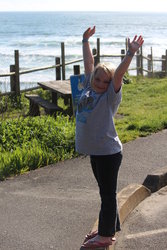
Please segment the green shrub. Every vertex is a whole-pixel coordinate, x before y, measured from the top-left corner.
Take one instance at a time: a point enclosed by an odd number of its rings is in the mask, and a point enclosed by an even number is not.
[[[14,175],[30,170],[34,169],[62,160],[73,157],[76,154],[74,148],[74,142],[75,124],[74,120],[70,119],[59,114],[56,119],[53,117],[48,116],[36,117],[19,118],[11,120],[1,121],[0,124],[0,153],[1,151],[0,160],[0,180],[8,176]]]

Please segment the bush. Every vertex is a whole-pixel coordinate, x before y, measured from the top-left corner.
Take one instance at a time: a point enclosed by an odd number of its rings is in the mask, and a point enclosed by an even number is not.
[[[36,117],[19,118],[0,122],[0,178],[1,180],[8,176],[15,175],[23,172],[41,167],[62,160],[73,157],[76,154],[74,150],[74,142],[75,124],[74,120],[70,119],[59,114],[56,119],[50,116]]]

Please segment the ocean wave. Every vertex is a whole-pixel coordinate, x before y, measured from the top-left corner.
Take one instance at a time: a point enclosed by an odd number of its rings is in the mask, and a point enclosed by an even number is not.
[[[48,47],[55,47],[60,46],[61,41],[60,43],[60,41],[48,41],[40,40],[38,41],[37,39],[37,41],[34,39],[27,41],[24,40],[10,43],[10,47],[16,48],[16,47],[21,49],[28,48],[41,47],[39,48]]]
[[[167,41],[166,37],[167,31],[167,15],[159,14],[153,14],[115,13],[68,13],[64,12],[60,13],[5,13],[0,16],[0,65],[1,73],[5,73],[9,71],[9,65],[14,64],[14,50],[19,49],[20,68],[24,70],[37,67],[50,66],[55,64],[55,57],[61,57],[61,43],[64,42],[65,46],[65,62],[76,60],[82,57],[82,33],[88,26],[92,26],[92,21],[96,26],[96,33],[90,40],[91,48],[96,48],[97,37],[100,37],[100,54],[120,54],[121,49],[125,49],[125,41],[126,37],[130,37],[132,39],[135,34],[142,34],[145,41],[143,47],[143,54],[146,55],[151,53],[151,46],[153,51],[153,56],[160,57],[163,53],[164,55],[167,48]],[[21,75],[21,81],[29,82],[30,80],[35,82],[50,79],[55,79],[55,69],[51,70],[43,71],[25,75]],[[69,77],[73,72],[73,65],[66,66],[66,77]],[[120,62],[120,58],[102,58],[102,60],[111,60],[116,65]],[[83,71],[83,62],[76,64],[80,64]],[[4,22],[3,15],[5,15],[5,20]],[[10,80],[7,77],[5,81]],[[134,66],[136,61],[134,60]]]

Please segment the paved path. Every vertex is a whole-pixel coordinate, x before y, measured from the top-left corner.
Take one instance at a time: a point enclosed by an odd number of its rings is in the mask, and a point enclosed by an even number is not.
[[[100,202],[99,201],[98,189],[90,168],[88,157],[84,158],[80,157],[79,158],[70,160],[30,172],[21,176],[15,177],[0,183],[0,250],[47,250],[51,249],[58,250],[78,250],[85,234],[91,229],[98,216]],[[156,169],[167,165],[167,130],[163,131],[144,138],[140,138],[132,142],[124,144],[124,157],[119,177],[118,191],[131,183],[137,183],[141,184],[149,173],[151,173]]]

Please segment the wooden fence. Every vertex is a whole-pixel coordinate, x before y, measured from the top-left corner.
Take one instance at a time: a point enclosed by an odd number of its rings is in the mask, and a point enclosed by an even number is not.
[[[17,50],[14,51],[14,59],[15,63],[14,65],[10,65],[10,73],[0,74],[0,77],[10,77],[10,92],[0,93],[0,96],[13,94],[14,95],[20,95],[20,92],[24,92],[33,90],[38,88],[40,87],[35,87],[24,90],[20,90],[20,75],[26,74],[34,72],[46,70],[51,69],[55,69],[56,79],[57,80],[61,80],[59,79],[65,80],[66,78],[66,67],[67,65],[71,65],[83,61],[83,58],[82,58],[75,60],[66,62],[65,59],[65,46],[63,42],[61,44],[61,58],[56,56],[55,60],[55,64],[53,65],[43,67],[28,69],[30,70],[21,70],[20,72],[19,63],[19,51]],[[167,76],[167,49],[164,56],[163,54],[162,57],[157,59],[153,57],[152,48],[151,49],[151,53],[146,56],[143,55],[143,51],[142,46],[135,56],[136,58],[136,66],[135,68],[131,68],[127,71],[135,70],[136,71],[136,75],[144,75],[145,71],[148,76],[149,77],[153,77],[157,75],[162,77]],[[127,49],[127,40],[126,38],[125,45],[125,49],[121,49],[121,53],[113,55],[114,54],[101,54],[100,47],[100,40],[101,39],[97,38],[97,43],[96,47],[92,51],[95,61],[95,65],[99,62],[101,58],[117,57],[121,59],[122,60],[125,56]],[[157,61],[161,62],[161,71],[156,72],[154,69],[154,62],[159,62]],[[74,74],[79,74],[80,70],[78,65],[74,65]],[[148,69],[144,68],[144,60],[148,61],[147,62],[147,68]]]

